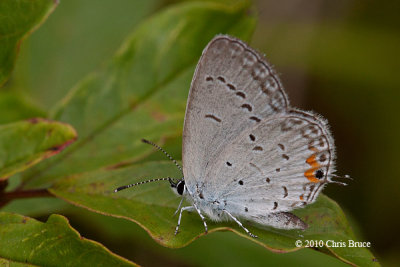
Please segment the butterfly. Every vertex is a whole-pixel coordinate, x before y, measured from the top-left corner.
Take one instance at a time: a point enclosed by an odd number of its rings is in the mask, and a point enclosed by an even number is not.
[[[256,237],[241,223],[240,219],[282,229],[305,229],[309,226],[290,211],[314,202],[325,185],[334,182],[345,184],[333,180],[335,168],[335,145],[326,120],[319,115],[291,107],[282,85],[275,71],[265,58],[239,39],[226,35],[216,35],[205,48],[195,70],[188,97],[183,132],[182,167],[166,152],[152,142],[145,140],[166,154],[182,170],[183,178],[176,180],[169,177],[149,180],[117,188],[115,192],[144,183],[164,180],[169,181],[172,188],[182,198],[176,213],[179,213],[175,234],[179,231],[183,211],[196,211],[203,222],[206,233],[208,228],[206,218],[216,221],[233,220],[250,236]],[[183,199],[187,199],[190,205],[182,207]]]

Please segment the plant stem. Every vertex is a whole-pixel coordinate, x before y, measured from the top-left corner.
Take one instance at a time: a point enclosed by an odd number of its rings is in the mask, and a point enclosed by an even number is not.
[[[54,197],[53,195],[49,193],[47,189],[35,189],[31,190],[18,190],[10,192],[0,192],[0,207],[4,206],[9,202],[15,199],[31,198],[38,197]]]

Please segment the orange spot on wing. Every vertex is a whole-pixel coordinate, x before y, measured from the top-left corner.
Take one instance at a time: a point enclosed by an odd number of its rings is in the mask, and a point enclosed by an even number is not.
[[[302,195],[304,194],[300,195],[300,200],[302,200],[303,202],[304,198],[304,195]]]
[[[316,155],[314,154],[307,158],[306,163],[310,165],[312,167],[305,172],[304,171],[304,175],[310,182],[317,183],[319,182],[319,179],[315,177],[315,171],[319,169],[322,166],[317,162],[316,157]]]
[[[308,157],[306,161],[310,166],[315,167],[316,167],[317,164],[319,166],[318,162],[317,162],[315,154],[311,155],[309,158]]]

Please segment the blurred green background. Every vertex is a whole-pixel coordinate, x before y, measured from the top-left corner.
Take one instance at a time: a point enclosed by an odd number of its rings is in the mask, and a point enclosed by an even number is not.
[[[349,174],[355,179],[346,187],[331,185],[323,192],[340,204],[353,224],[360,239],[372,242],[372,251],[383,265],[400,265],[399,225],[396,212],[400,206],[398,165],[400,145],[400,127],[398,117],[400,113],[400,79],[397,73],[400,68],[399,52],[400,38],[399,1],[338,0],[286,0],[282,1],[253,1],[253,11],[258,15],[258,24],[250,44],[264,53],[279,73],[293,106],[323,114],[329,121],[336,141],[338,174]],[[0,94],[18,91],[32,107],[23,116],[30,117],[34,114],[43,114],[64,96],[82,78],[105,63],[113,55],[124,39],[140,21],[176,1],[104,0],[91,1],[63,0],[42,26],[23,43],[14,73]],[[309,249],[287,254],[274,254],[255,244],[230,233],[216,233],[197,240],[186,248],[175,250],[160,247],[138,226],[130,222],[90,213],[55,200],[56,212],[67,215],[72,225],[84,236],[101,242],[114,252],[145,266],[155,265],[176,266],[203,266],[229,264],[233,266],[275,264],[294,264],[311,266],[325,264],[330,266],[345,265],[338,260]],[[181,159],[179,140],[166,145],[176,159]],[[31,215],[44,219],[49,215],[46,211],[40,210]],[[11,210],[27,203],[18,201],[7,208]],[[40,199],[29,202],[40,207]]]

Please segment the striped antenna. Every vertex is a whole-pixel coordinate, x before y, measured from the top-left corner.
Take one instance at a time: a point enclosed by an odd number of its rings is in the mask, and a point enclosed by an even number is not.
[[[177,167],[181,172],[183,175],[183,172],[182,167],[178,164],[176,160],[171,157],[173,156],[171,156],[164,150],[159,146],[152,142],[148,140],[144,139],[141,140],[141,141],[147,144],[149,144],[153,146],[159,150],[160,151],[164,153]]]
[[[175,183],[174,183],[170,177],[166,177],[168,178],[160,178],[152,179],[131,184],[119,187],[118,188],[114,190],[114,194],[115,193],[128,188],[139,185],[151,182],[162,181],[169,181],[172,186],[177,184]]]

